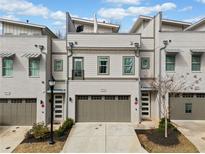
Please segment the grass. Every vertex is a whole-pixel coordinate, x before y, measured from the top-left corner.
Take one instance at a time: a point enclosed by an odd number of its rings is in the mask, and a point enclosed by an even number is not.
[[[62,150],[68,136],[69,132],[70,131],[66,132],[64,136],[60,137],[57,137],[57,135],[54,135],[54,138],[55,144],[51,145],[48,144],[49,138],[43,139],[37,139],[33,138],[29,139],[24,139],[21,144],[17,146],[13,153],[58,153]]]
[[[171,128],[171,129],[168,130],[168,138],[165,138],[164,136],[164,132],[160,132],[160,131],[156,129],[148,130],[136,130],[136,133],[139,139],[141,144],[148,152],[155,153],[197,153],[199,152],[195,146],[182,134],[176,129]]]

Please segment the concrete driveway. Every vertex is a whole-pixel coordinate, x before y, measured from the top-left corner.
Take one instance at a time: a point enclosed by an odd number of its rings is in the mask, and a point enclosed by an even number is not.
[[[134,127],[129,123],[77,123],[72,129],[66,142],[62,152],[65,153],[76,153],[80,152],[81,153],[106,153],[104,152],[111,153],[126,153],[133,153],[146,152],[141,146],[139,141],[134,130]]]
[[[0,153],[10,153],[23,141],[25,134],[31,127],[27,126],[0,126]]]
[[[205,120],[174,120],[173,122],[175,123],[178,128],[179,131],[184,135],[196,146],[199,151],[199,152],[204,153],[205,153]]]

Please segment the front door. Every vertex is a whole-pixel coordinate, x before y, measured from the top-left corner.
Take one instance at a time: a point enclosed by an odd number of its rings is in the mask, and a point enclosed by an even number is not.
[[[141,113],[142,119],[150,119],[150,93],[148,92],[142,92],[141,95]]]
[[[54,97],[54,110],[55,108],[54,113],[54,120],[57,121],[62,121],[63,119],[63,109],[64,95],[62,94],[55,94]]]

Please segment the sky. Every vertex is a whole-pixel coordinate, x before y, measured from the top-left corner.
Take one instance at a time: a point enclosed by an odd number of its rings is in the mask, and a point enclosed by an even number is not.
[[[128,32],[138,17],[139,15],[143,15],[154,16],[157,12],[162,11],[163,13],[163,18],[186,21],[191,22],[195,22],[199,20],[205,16],[205,0],[0,0],[0,17],[15,20],[24,21],[29,20],[30,23],[33,23],[45,25],[51,29],[55,33],[59,32],[64,33],[65,31],[65,12],[69,12],[71,16],[88,19],[93,19],[94,13],[99,21],[104,21],[113,23],[120,24],[121,27],[120,32]]]

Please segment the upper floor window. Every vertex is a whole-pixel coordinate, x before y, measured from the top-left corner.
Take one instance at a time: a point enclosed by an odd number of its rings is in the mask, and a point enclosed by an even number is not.
[[[133,75],[135,72],[135,57],[123,57],[123,74],[126,75]]]
[[[148,57],[142,57],[141,60],[141,69],[149,69],[150,67],[150,58]]]
[[[3,58],[2,63],[3,61],[2,66],[2,76],[7,77],[11,77],[13,74],[13,59],[11,58]]]
[[[40,59],[38,58],[29,58],[29,76],[32,77],[39,77],[40,67]]]
[[[192,113],[192,103],[185,103],[185,113]]]
[[[73,59],[73,63],[72,78],[75,79],[83,79],[84,77],[84,70],[83,57],[74,57]]]
[[[166,71],[175,71],[175,55],[166,55]]]
[[[108,75],[109,73],[109,57],[98,57],[98,74],[103,75]]]
[[[192,71],[200,71],[201,69],[201,55],[192,55]]]
[[[63,71],[63,60],[57,59],[55,60],[54,61],[54,70],[55,72],[59,72]]]

